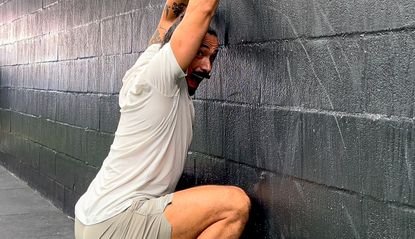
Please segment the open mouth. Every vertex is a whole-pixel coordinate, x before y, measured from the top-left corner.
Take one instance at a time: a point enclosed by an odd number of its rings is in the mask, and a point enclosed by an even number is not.
[[[198,84],[204,79],[207,78],[205,79],[210,79],[210,75],[208,73],[200,72],[194,72],[191,74],[191,78],[195,80]]]

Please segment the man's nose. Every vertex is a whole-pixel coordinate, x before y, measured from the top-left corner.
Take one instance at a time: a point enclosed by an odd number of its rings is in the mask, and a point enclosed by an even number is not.
[[[201,67],[204,72],[210,73],[212,69],[212,65],[209,58],[208,57],[204,57],[202,62]]]

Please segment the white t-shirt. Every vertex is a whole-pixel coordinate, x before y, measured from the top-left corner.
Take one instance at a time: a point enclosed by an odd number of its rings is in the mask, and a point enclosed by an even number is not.
[[[120,213],[130,206],[133,200],[139,198],[154,198],[173,192],[182,173],[187,153],[192,137],[192,125],[194,118],[194,110],[193,103],[189,95],[184,73],[178,64],[170,45],[166,44],[161,50],[159,44],[154,44],[149,47],[139,58],[133,67],[129,69],[123,79],[123,84],[119,97],[119,101],[121,116],[109,154],[104,160],[101,168],[83,196],[79,200],[75,207],[75,215],[85,226],[99,223]]]

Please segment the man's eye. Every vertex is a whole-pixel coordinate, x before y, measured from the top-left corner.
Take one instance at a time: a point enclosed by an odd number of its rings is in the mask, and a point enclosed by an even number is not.
[[[199,51],[198,50],[197,56],[203,56],[203,52]]]

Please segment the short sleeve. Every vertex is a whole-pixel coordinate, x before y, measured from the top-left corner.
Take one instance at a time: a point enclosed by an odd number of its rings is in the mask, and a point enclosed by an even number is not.
[[[186,75],[183,71],[179,65],[175,56],[171,48],[170,43],[167,43],[155,54],[149,62],[144,71],[142,77],[149,83],[164,95],[169,96],[175,94],[179,88],[178,81],[183,79]]]

